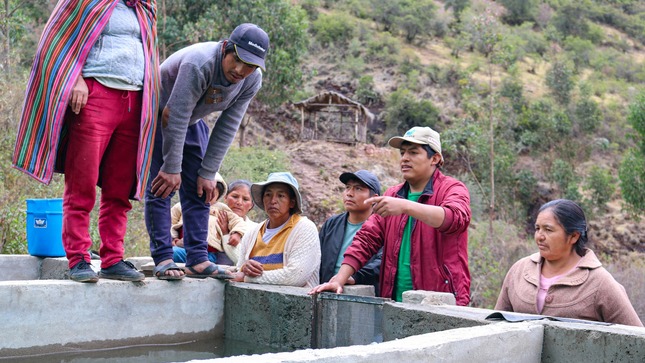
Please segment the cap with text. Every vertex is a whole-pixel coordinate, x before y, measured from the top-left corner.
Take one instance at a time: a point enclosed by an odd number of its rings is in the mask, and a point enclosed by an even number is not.
[[[440,134],[431,128],[429,127],[413,127],[402,136],[393,137],[389,140],[388,144],[392,147],[400,149],[402,143],[406,141],[412,143],[429,145],[431,149],[441,156],[441,160],[439,165],[443,165],[444,161],[441,148]]]
[[[265,61],[266,54],[269,48],[269,38],[266,32],[255,24],[249,23],[243,23],[236,27],[230,36],[229,40],[234,43],[237,56],[245,63],[259,67],[266,72]]]

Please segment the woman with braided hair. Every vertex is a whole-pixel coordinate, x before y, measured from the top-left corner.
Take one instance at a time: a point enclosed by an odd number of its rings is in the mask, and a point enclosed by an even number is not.
[[[582,208],[571,200],[559,199],[544,204],[540,209],[535,224],[535,239],[539,252],[524,258],[515,263],[506,275],[495,309],[499,310],[605,322],[643,327],[643,325],[630,302],[623,286],[618,283],[602,265],[592,250],[584,247],[588,242],[586,218]]]

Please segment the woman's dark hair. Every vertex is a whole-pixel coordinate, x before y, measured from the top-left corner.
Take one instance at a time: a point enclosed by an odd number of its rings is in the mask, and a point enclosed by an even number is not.
[[[548,209],[550,209],[558,223],[564,228],[567,235],[570,235],[577,231],[581,234],[574,246],[576,253],[581,257],[585,255],[585,246],[588,242],[587,225],[586,218],[583,209],[573,201],[565,199],[558,199],[546,203],[540,207],[538,214]]]
[[[250,181],[243,179],[239,179],[232,181],[229,185],[227,196],[233,191],[237,189],[242,186],[245,186],[250,192],[252,183]]]
[[[417,144],[420,146],[426,151],[428,159],[431,159],[436,152],[428,145],[426,144]],[[412,145],[414,144],[408,141],[403,141],[401,145]]]

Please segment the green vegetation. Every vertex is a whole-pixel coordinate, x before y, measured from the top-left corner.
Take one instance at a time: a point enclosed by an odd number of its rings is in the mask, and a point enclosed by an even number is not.
[[[639,214],[645,212],[645,181],[645,93],[641,93],[636,100],[630,107],[630,112],[628,117],[628,121],[637,133],[634,137],[636,146],[627,152],[621,164],[619,171],[619,175],[621,184],[622,194],[628,208],[631,212]]]

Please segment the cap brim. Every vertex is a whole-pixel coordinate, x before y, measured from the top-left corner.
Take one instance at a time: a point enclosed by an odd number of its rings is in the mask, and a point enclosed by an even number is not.
[[[234,48],[236,52],[237,57],[245,63],[249,65],[259,67],[266,72],[266,69],[264,59],[254,54],[235,44]]]
[[[405,141],[415,144],[423,145],[428,143],[421,142],[413,138],[400,137],[396,136],[398,137],[392,137],[388,142],[388,144],[392,147],[399,149],[400,148],[402,143]]]

